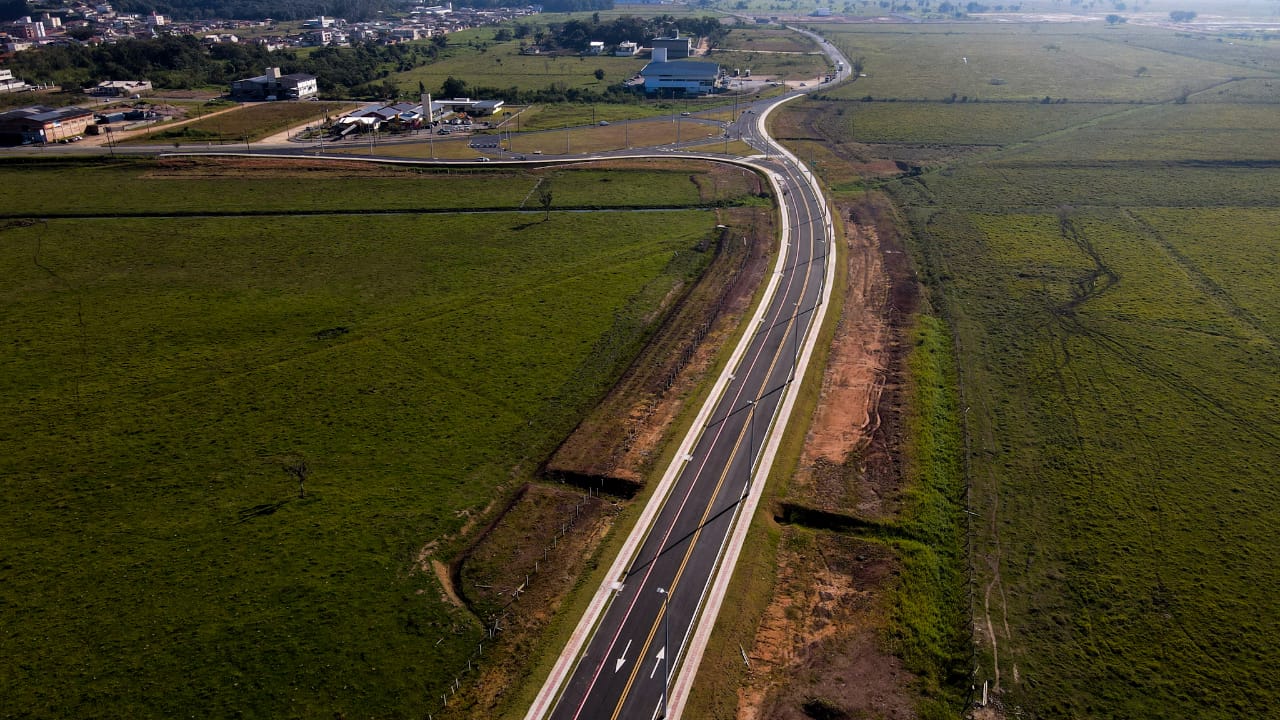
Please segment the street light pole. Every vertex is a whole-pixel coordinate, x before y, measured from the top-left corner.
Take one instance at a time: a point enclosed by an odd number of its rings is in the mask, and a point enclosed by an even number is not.
[[[666,719],[668,712],[668,700],[667,693],[670,681],[669,662],[671,653],[671,649],[669,645],[669,617],[668,608],[669,592],[663,588],[657,588],[657,592],[663,596],[663,613],[664,635],[663,661],[664,663],[664,682],[662,692],[662,713],[660,717]]]

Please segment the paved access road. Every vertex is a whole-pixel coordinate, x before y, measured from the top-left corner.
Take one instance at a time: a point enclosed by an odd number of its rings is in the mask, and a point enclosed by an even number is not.
[[[702,650],[695,642],[692,654],[686,641],[715,620],[713,611],[702,612],[714,584],[723,589],[736,552],[729,539],[740,516],[748,523],[758,495],[752,483],[766,475],[771,456],[765,440],[790,389],[815,318],[819,316],[826,287],[830,241],[825,203],[805,169],[774,146],[763,125],[769,109],[795,96],[755,104],[743,118],[743,138],[772,157],[759,163],[773,175],[783,214],[783,248],[762,307],[682,450],[638,527],[634,540],[623,552],[579,630],[579,644],[571,643],[527,716],[531,720],[643,720],[678,716],[685,696],[674,681],[677,670],[691,678]],[[718,579],[716,571],[721,564],[728,569]]]

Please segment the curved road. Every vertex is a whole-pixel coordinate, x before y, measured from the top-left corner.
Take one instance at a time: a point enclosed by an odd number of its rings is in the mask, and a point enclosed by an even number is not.
[[[835,267],[832,222],[819,185],[797,158],[775,144],[766,131],[767,114],[783,103],[847,78],[849,61],[818,36],[800,30],[816,40],[840,70],[832,82],[745,105],[741,116],[727,129],[764,153],[747,160],[718,155],[682,153],[678,156],[750,165],[766,172],[780,201],[782,246],[762,302],[724,371],[653,495],[527,715],[525,720],[648,720],[680,717],[764,483],[794,402],[795,393],[815,343]],[[538,163],[620,157],[672,157],[668,154],[630,150],[567,158],[538,157]],[[248,153],[190,152],[172,154],[311,157],[315,151],[299,148]],[[340,159],[412,164],[450,164],[344,155]],[[74,146],[55,146],[59,151],[85,151]],[[160,148],[134,148],[130,152],[159,152]]]
[[[803,371],[815,340],[834,267],[831,223],[825,202],[811,174],[794,157],[774,145],[765,128],[768,111],[799,94],[758,103],[744,114],[743,138],[773,159],[756,162],[770,173],[782,210],[782,251],[756,316],[625,546],[529,712],[525,720],[649,720],[680,715],[761,490],[760,478],[766,478],[794,398],[793,382]],[[826,43],[822,44],[834,61],[843,63],[837,82],[847,74],[847,62]]]

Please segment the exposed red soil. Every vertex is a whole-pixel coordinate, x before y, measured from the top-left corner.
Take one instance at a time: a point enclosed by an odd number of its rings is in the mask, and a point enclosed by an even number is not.
[[[915,718],[912,700],[904,688],[911,675],[901,668],[901,661],[881,650],[879,637],[886,582],[897,569],[893,554],[885,545],[831,533],[814,533],[811,551],[803,554],[784,550],[779,556],[780,569],[775,598],[762,621],[751,653],[747,684],[740,690],[738,719],[743,720],[798,720],[815,717],[810,711],[816,706],[844,712],[846,717]],[[807,533],[804,529],[786,528],[783,533]],[[784,548],[793,544],[784,540]]]
[[[785,527],[778,558],[778,582],[751,649],[749,678],[739,690],[738,717],[744,720],[764,718],[849,717],[914,718],[913,676],[882,645],[886,605],[897,567],[893,553],[885,544],[825,530]],[[873,196],[839,206],[846,223],[846,297],[800,464],[787,493],[788,502],[871,520],[890,518],[899,509],[902,481],[897,452],[902,440],[900,375],[905,354],[902,339],[917,302],[917,289],[888,204]],[[809,544],[787,540],[796,533],[812,540]]]

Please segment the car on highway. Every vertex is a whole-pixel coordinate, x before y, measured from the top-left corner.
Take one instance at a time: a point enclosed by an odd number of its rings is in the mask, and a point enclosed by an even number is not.
[[[489,162],[492,160],[488,157],[482,156],[478,156],[475,161],[482,162]]]
[[[679,114],[683,117],[687,117],[691,116],[692,112],[684,111]]]
[[[609,122],[605,120],[601,120],[598,124],[600,126],[609,126],[610,124]]]

